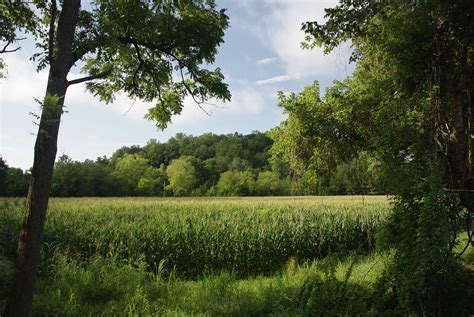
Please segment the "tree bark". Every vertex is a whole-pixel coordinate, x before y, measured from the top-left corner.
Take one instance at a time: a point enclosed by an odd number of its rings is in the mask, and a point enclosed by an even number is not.
[[[43,107],[35,145],[34,160],[29,188],[25,214],[21,230],[13,278],[9,295],[3,317],[19,317],[28,316],[32,305],[33,293],[39,266],[42,235],[52,180],[52,176],[57,147],[58,133],[64,100],[68,85],[67,76],[71,66],[74,35],[79,13],[80,0],[64,0],[58,23],[56,35],[49,48],[52,53],[50,57],[50,67],[45,100]],[[57,105],[48,105],[46,101],[49,95],[58,97]]]

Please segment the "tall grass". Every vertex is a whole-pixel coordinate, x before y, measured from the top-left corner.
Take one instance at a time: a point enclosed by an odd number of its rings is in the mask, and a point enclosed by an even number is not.
[[[386,198],[329,197],[293,198],[158,199],[154,198],[135,199],[52,199],[49,207],[43,240],[43,256],[46,260],[56,251],[68,252],[82,258],[89,258],[96,255],[111,256],[131,264],[142,258],[150,270],[156,270],[160,264],[167,271],[174,270],[180,277],[195,278],[210,272],[225,270],[241,276],[272,272],[279,269],[290,259],[300,260],[322,258],[330,253],[354,250],[362,252],[373,245],[373,234],[387,217],[390,210]],[[3,200],[0,215],[0,253],[9,258],[14,256],[24,206],[21,201]]]
[[[282,271],[271,276],[256,276],[242,281],[226,271],[194,281],[177,279],[174,275],[166,277],[148,272],[140,262],[133,264],[125,264],[112,257],[105,257],[94,256],[86,262],[60,256],[56,257],[54,274],[49,277],[40,279],[33,307],[33,316],[282,316],[345,316],[368,315],[378,295],[373,293],[373,286],[378,275],[390,258],[375,254],[367,257],[350,256],[342,259],[332,258],[297,265],[291,260]],[[351,275],[346,275],[350,269]]]

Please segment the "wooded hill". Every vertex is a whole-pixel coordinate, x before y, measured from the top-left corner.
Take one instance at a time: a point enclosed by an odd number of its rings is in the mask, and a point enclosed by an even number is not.
[[[102,156],[94,160],[76,161],[66,155],[61,156],[56,160],[53,177],[52,195],[59,197],[101,196],[222,196],[336,194],[356,194],[381,193],[385,191],[380,179],[380,172],[376,170],[370,158],[360,157],[353,161],[341,163],[328,173],[318,173],[311,170],[296,177],[291,173],[288,163],[282,160],[278,151],[272,150],[273,139],[265,133],[256,131],[246,136],[238,133],[223,135],[209,133],[198,136],[187,135],[180,133],[163,143],[152,138],[145,146],[134,145],[122,147],[115,151],[111,157]],[[0,195],[5,196],[26,196],[30,173],[17,168],[9,167],[3,159],[0,162]]]

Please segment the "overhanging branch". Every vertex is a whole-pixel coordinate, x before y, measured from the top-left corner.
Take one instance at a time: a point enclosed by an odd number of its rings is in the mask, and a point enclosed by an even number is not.
[[[202,104],[210,104],[203,101],[196,100],[196,96],[187,83],[184,77],[183,70],[184,66],[194,79],[195,81],[199,82],[200,78],[187,63],[176,55],[172,53],[173,44],[165,48],[160,47],[157,45],[152,43],[144,42],[139,41],[133,37],[127,36],[119,39],[124,43],[132,44],[136,50],[140,65],[145,64],[145,63],[140,52],[140,45],[149,49],[157,51],[173,59],[178,65],[181,77],[181,81],[187,91],[190,95],[193,100],[204,113],[211,115],[208,111],[202,107]]]
[[[105,71],[97,74],[88,76],[81,78],[69,81],[67,83],[68,86],[81,83],[84,82],[96,79],[99,79],[107,77],[111,72],[110,69],[109,71]]]

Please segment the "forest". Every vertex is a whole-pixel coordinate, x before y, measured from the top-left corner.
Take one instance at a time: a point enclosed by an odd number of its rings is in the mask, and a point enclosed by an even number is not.
[[[225,135],[205,134],[197,137],[178,134],[163,144],[152,139],[144,147],[136,146],[123,147],[115,151],[110,158],[103,156],[95,160],[75,161],[66,155],[59,156],[54,167],[51,196],[56,197],[166,196],[275,196],[300,195],[388,194],[383,181],[382,172],[373,158],[364,156],[332,166],[327,173],[319,172],[308,169],[300,176],[296,178],[291,175],[289,163],[281,159],[276,149],[272,147],[274,141],[271,137],[275,132],[266,133],[254,132],[248,135],[234,134]],[[29,173],[17,168],[9,167],[0,157],[0,196],[19,197],[26,196],[29,182]]]

